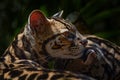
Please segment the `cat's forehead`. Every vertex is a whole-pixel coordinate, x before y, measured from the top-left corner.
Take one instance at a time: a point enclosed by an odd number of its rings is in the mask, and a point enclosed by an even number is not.
[[[72,24],[69,22],[63,19],[55,18],[51,19],[50,18],[51,25],[51,29],[52,27],[53,32],[58,33],[62,33],[68,31],[70,31],[75,32],[76,30],[76,29],[73,24]]]

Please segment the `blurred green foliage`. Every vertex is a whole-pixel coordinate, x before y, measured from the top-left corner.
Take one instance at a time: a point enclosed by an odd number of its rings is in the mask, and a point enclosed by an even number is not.
[[[0,3],[0,53],[2,54],[7,47],[13,39],[13,38],[20,30],[25,24],[27,21],[28,16],[31,11],[35,9],[39,9],[43,11],[46,15],[50,17],[51,16],[55,13],[61,10],[64,10],[64,14],[63,17],[65,17],[69,14],[73,12],[79,12],[80,14],[83,18],[88,26],[87,27],[87,28],[91,34],[94,34],[107,39],[117,44],[118,45],[120,45],[120,7],[120,0],[11,0],[1,0]]]

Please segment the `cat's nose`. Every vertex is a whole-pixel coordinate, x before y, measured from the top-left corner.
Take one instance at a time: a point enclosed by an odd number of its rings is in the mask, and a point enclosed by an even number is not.
[[[88,42],[87,39],[84,39],[80,41],[81,44],[85,46],[86,46]]]

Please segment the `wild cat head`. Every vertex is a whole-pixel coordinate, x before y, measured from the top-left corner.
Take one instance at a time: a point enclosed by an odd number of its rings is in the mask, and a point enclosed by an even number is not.
[[[73,24],[65,20],[61,17],[63,12],[64,11],[61,11],[57,13],[50,18],[48,19],[42,12],[38,10],[34,10],[34,12],[33,10],[29,16],[28,23],[27,27],[26,25],[25,34],[29,37],[32,37],[30,38],[29,38],[31,42],[31,43],[35,45],[34,47],[36,48],[36,47],[45,52],[45,54],[49,55],[53,57],[60,58],[72,59],[80,57],[81,55],[80,53],[84,48],[86,41],[83,37],[78,31]],[[29,33],[29,36],[28,35]]]

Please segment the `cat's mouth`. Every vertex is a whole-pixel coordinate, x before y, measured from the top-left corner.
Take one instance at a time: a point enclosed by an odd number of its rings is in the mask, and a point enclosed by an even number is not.
[[[69,47],[69,51],[73,54],[71,55],[77,56],[77,55],[81,56],[82,54],[80,53],[84,50],[84,46],[82,45],[78,46],[73,46]]]

